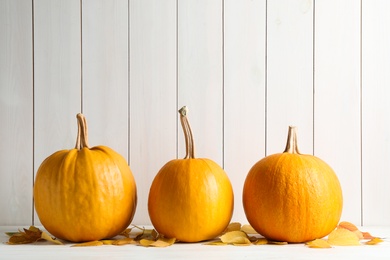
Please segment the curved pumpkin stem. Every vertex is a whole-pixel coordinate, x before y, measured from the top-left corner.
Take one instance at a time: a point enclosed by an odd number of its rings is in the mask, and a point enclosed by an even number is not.
[[[194,148],[194,144],[192,132],[191,128],[187,119],[187,114],[188,110],[186,106],[184,106],[178,111],[180,114],[180,119],[184,134],[186,146],[186,157],[185,155],[184,159],[194,159],[195,157]]]
[[[299,149],[298,151],[297,136],[297,131],[295,126],[289,126],[286,148],[285,147],[284,153],[287,153],[300,154]]]
[[[79,113],[78,113],[76,117],[77,117],[78,127],[78,131],[75,149],[81,150],[83,148],[89,148],[88,141],[87,125],[86,120],[83,114]]]

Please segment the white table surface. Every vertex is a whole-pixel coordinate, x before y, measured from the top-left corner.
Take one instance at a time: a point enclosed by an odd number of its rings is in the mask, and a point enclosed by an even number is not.
[[[106,245],[94,247],[69,247],[73,244],[57,245],[42,243],[22,245],[7,245],[8,237],[4,232],[9,231],[17,231],[19,227],[6,227],[2,226],[0,229],[0,259],[22,259],[26,260],[37,259],[140,259],[144,260],[151,259],[184,259],[188,260],[195,259],[232,259],[236,260],[241,259],[343,259],[351,260],[358,259],[390,259],[390,227],[361,227],[360,230],[370,232],[372,235],[384,238],[384,242],[380,244],[373,246],[364,245],[360,246],[337,246],[327,249],[312,249],[302,244],[277,245],[223,246],[215,246],[205,245],[201,243],[177,243],[171,246],[164,248],[140,247],[142,246],[130,245],[118,246]]]

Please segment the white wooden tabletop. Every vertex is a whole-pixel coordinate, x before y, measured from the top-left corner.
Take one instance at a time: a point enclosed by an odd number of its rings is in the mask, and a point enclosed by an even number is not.
[[[337,246],[327,249],[312,249],[302,244],[275,245],[225,246],[212,246],[201,243],[177,243],[169,247],[161,248],[144,247],[133,245],[116,246],[108,245],[93,247],[71,247],[72,244],[58,245],[49,244],[45,242],[41,243],[22,245],[9,245],[5,243],[8,239],[4,232],[9,231],[16,231],[19,227],[4,227],[3,225],[0,229],[0,259],[106,259],[168,259],[172,260],[177,259],[184,259],[188,260],[195,259],[264,259],[350,259],[390,259],[390,227],[365,227],[360,229],[385,239],[383,243],[373,246],[364,245],[360,246]]]

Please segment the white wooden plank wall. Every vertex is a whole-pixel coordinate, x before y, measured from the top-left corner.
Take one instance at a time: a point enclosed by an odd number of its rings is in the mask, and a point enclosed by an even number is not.
[[[390,71],[389,3],[385,0],[293,0],[289,1],[271,0],[114,0],[0,0],[0,176],[0,225],[17,225],[40,224],[33,210],[32,190],[35,174],[41,162],[53,152],[74,147],[77,129],[75,114],[82,112],[87,116],[91,146],[103,144],[115,149],[128,160],[137,182],[139,201],[134,224],[148,224],[147,199],[150,185],[156,173],[169,160],[184,156],[184,142],[177,111],[183,105],[190,107],[189,119],[193,129],[197,156],[211,158],[224,167],[232,182],[235,194],[234,221],[246,222],[241,200],[243,182],[251,166],[266,155],[283,151],[289,124],[298,126],[300,152],[316,155],[330,164],[339,176],[344,191],[344,210],[342,218],[360,225],[390,225],[390,196],[387,191],[390,180],[390,131],[388,75]]]

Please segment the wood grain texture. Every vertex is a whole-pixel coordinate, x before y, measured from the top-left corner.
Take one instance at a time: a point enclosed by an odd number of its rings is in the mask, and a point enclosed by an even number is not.
[[[388,185],[390,182],[390,177],[389,173],[390,169],[390,118],[388,114],[390,110],[390,90],[389,86],[390,82],[388,75],[390,70],[390,53],[389,49],[390,41],[390,37],[387,24],[390,24],[390,18],[388,14],[390,11],[390,1],[362,1],[362,63],[362,160],[362,187],[363,195],[362,200],[363,206],[362,210],[363,222],[364,225],[390,225],[390,209],[387,205],[390,203],[390,199]]]
[[[314,115],[314,149],[315,155],[326,161],[334,170],[338,176],[343,189],[344,207],[342,218],[357,224],[361,224],[361,166],[358,162],[361,158],[360,113],[361,106],[360,99],[360,1],[341,1],[316,1],[315,10],[315,77],[314,86],[315,90]]]
[[[33,70],[32,39],[32,7],[31,2],[25,1],[5,0],[0,2],[0,118],[0,138],[1,142],[0,149],[0,222],[4,225],[11,225],[32,224],[33,155]]]
[[[136,214],[133,222],[137,224],[150,223],[147,208],[149,189],[153,179],[162,166],[170,160],[175,159],[177,155],[177,121],[178,116],[176,104],[176,83],[176,1],[142,0],[135,0],[130,2],[130,82],[130,164],[136,179],[138,190],[138,204]]]
[[[313,2],[296,0],[284,2],[282,5],[279,0],[271,0],[267,2],[267,95],[266,99],[267,105],[267,127],[266,131],[267,139],[267,154],[271,154],[281,152],[284,150],[289,125],[295,125],[298,129],[299,146],[302,153],[312,153],[313,149]]]
[[[77,125],[76,114],[81,111],[81,65],[80,58],[81,52],[80,19],[80,5],[78,0],[69,1],[65,0],[36,0],[34,4],[34,77],[35,81],[34,90],[34,169],[35,174],[44,159],[59,150],[74,148],[77,136]],[[39,224],[39,218],[35,216],[35,225]]]
[[[83,62],[82,109],[88,121],[90,138],[90,146],[105,145],[110,147],[128,159],[129,113],[129,104],[128,59],[129,54],[128,35],[128,0],[111,1],[101,0],[84,0],[82,7],[82,48]]]
[[[56,150],[73,147],[77,130],[75,114],[81,111],[87,117],[91,146],[102,144],[112,147],[128,160],[137,182],[139,201],[134,224],[150,224],[147,209],[147,197],[152,180],[160,168],[171,159],[184,157],[184,142],[177,111],[183,104],[189,107],[189,120],[193,129],[197,157],[208,157],[223,166],[231,179],[236,196],[233,220],[246,222],[241,201],[243,182],[250,167],[264,156],[283,151],[289,125],[298,126],[299,147],[302,153],[314,154],[328,162],[336,171],[343,187],[345,202],[343,218],[358,225],[390,225],[390,209],[384,205],[390,201],[388,193],[390,144],[389,98],[390,42],[388,31],[390,4],[385,0],[370,1],[366,0],[293,0],[289,1],[267,0],[169,0],[165,1],[153,0],[0,0],[0,122],[0,196],[0,225],[29,225],[34,217],[32,191],[34,175],[42,160]]]
[[[201,157],[208,158],[213,160],[222,166],[223,158],[223,85],[222,45],[223,43],[222,34],[222,2],[219,0],[202,0],[198,1],[184,0],[178,2],[178,106],[181,107],[185,105],[189,108],[189,113],[188,117],[192,128],[195,144],[195,157]],[[179,133],[179,157],[184,157],[185,153],[185,148],[183,135]]]
[[[233,184],[235,197],[235,209],[232,221],[247,222],[245,215],[241,206],[242,200],[242,188],[247,174],[252,166],[265,155],[265,78],[266,72],[265,63],[266,45],[265,30],[266,14],[265,1],[258,0],[254,1],[225,1],[224,10],[224,113],[224,168]]]

